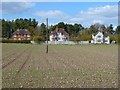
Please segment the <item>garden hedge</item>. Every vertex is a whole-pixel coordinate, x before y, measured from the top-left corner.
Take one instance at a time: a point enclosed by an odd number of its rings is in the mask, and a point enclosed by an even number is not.
[[[31,40],[2,40],[2,43],[30,43]]]

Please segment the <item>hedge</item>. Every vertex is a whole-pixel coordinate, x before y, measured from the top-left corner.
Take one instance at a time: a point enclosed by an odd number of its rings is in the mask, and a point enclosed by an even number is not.
[[[41,41],[45,41],[43,37],[41,36],[35,36],[31,39],[34,39],[32,40],[38,43]]]
[[[2,43],[30,43],[31,40],[2,40]]]
[[[116,41],[116,43],[120,44],[120,34],[115,34],[117,35],[111,35],[110,38],[110,42],[115,41]]]

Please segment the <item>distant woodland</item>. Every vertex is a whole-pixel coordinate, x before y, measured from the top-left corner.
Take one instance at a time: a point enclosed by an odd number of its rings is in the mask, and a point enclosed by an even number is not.
[[[58,24],[49,26],[48,30],[49,34],[51,30],[52,31],[56,29],[54,28],[64,28],[68,33],[70,37],[70,40],[75,41],[85,40],[89,40],[91,39],[91,35],[94,33],[98,32],[99,28],[101,28],[105,31],[108,32],[111,38],[111,42],[113,40],[118,41],[118,35],[120,35],[120,26],[117,26],[116,30],[113,30],[113,26],[111,23],[110,25],[106,27],[106,26],[99,23],[94,23],[96,24],[92,25],[88,28],[82,26],[82,24],[75,23],[74,25],[72,24],[67,24],[63,22],[59,22]],[[46,27],[45,23],[40,23],[42,24],[38,25],[38,21],[35,19],[30,19],[32,18],[27,19],[19,18],[21,19],[11,20],[0,19],[0,22],[2,22],[2,36],[3,38],[7,38],[7,39],[11,38],[13,32],[17,30],[18,29],[25,29],[29,30],[32,34],[32,37],[41,37],[41,40],[45,40],[46,38]]]

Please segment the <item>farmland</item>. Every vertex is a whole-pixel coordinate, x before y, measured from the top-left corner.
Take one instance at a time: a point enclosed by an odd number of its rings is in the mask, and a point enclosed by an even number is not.
[[[116,88],[118,83],[118,46],[116,45],[49,45],[49,52],[47,55],[45,52],[46,47],[45,45],[41,45],[21,44],[2,44],[2,87],[5,88],[76,88],[74,87],[83,88],[105,88],[103,87],[109,88],[111,87]]]

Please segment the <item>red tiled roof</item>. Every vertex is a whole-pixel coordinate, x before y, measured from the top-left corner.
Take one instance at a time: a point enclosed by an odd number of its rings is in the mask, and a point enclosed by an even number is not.
[[[57,34],[57,32],[60,32],[64,34],[69,34],[64,30],[66,29],[61,28],[57,28],[53,31],[51,31],[51,34]]]

